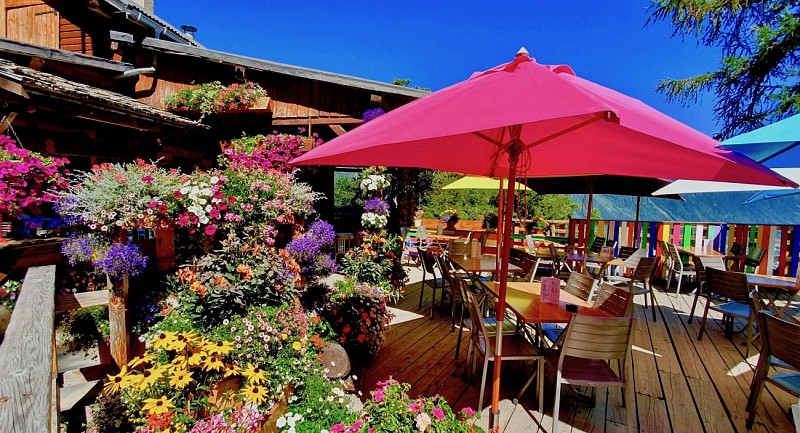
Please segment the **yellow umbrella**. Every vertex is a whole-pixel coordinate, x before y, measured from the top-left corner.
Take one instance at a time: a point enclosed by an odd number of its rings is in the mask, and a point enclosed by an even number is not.
[[[481,176],[466,176],[441,188],[444,190],[459,189],[500,190],[500,180]],[[532,191],[526,186],[518,182],[515,182],[514,190],[523,190]],[[508,180],[503,178],[503,189],[508,190]]]

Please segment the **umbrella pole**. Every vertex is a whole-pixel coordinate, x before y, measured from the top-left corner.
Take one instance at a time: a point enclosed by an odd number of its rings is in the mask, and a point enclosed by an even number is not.
[[[493,371],[492,396],[492,402],[489,420],[489,433],[499,432],[499,405],[502,345],[502,328],[504,321],[509,261],[511,244],[512,216],[512,211],[514,203],[514,194],[510,191],[511,183],[509,182],[509,188],[506,192],[505,209],[503,215],[503,228],[501,248],[502,254],[499,249],[500,263],[498,298],[496,305],[497,323],[499,332],[497,333]],[[508,150],[509,168],[508,179],[515,179],[521,144],[517,141],[510,145]]]
[[[639,247],[638,243],[639,239],[639,228],[640,208],[640,204],[641,196],[637,195],[636,200],[635,226],[634,227],[635,232],[634,234],[633,247],[637,248]]]
[[[591,235],[591,225],[592,219],[591,217],[593,201],[593,180],[589,180],[589,195],[587,209],[587,228],[585,234],[585,248],[583,256],[582,273],[587,274],[586,262],[590,247],[589,242]]]

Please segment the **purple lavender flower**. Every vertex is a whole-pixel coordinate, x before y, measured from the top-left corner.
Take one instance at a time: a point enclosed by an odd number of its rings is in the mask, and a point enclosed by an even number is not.
[[[365,111],[362,116],[363,122],[365,123],[379,117],[386,113],[379,106],[378,108],[370,109]]]
[[[114,243],[109,247],[104,256],[93,263],[95,272],[99,274],[106,274],[110,277],[133,276],[140,274],[146,266],[148,258],[142,254],[137,246],[130,243]]]
[[[74,266],[78,263],[91,261],[94,252],[105,244],[102,238],[93,234],[89,234],[78,237],[70,238],[64,241],[62,245],[62,254],[66,256],[70,264]]]
[[[384,215],[388,213],[389,207],[388,203],[380,198],[376,197],[366,201],[363,207],[365,212],[370,212],[381,215]]]
[[[336,233],[333,226],[326,221],[320,220],[311,224],[307,235],[314,238],[319,242],[322,247],[334,245]]]

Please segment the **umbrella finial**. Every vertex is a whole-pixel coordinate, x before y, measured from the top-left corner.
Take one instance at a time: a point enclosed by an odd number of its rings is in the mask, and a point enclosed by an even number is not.
[[[516,56],[529,56],[529,53],[525,47],[521,47],[517,53],[516,52]]]

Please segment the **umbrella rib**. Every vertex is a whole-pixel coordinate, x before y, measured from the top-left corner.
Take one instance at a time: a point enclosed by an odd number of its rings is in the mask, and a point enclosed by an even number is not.
[[[607,111],[603,112],[597,113],[590,119],[577,124],[572,126],[568,128],[563,129],[555,133],[532,142],[525,145],[525,148],[528,149],[543,143],[567,134],[584,127],[596,122],[607,117],[611,113]]]

